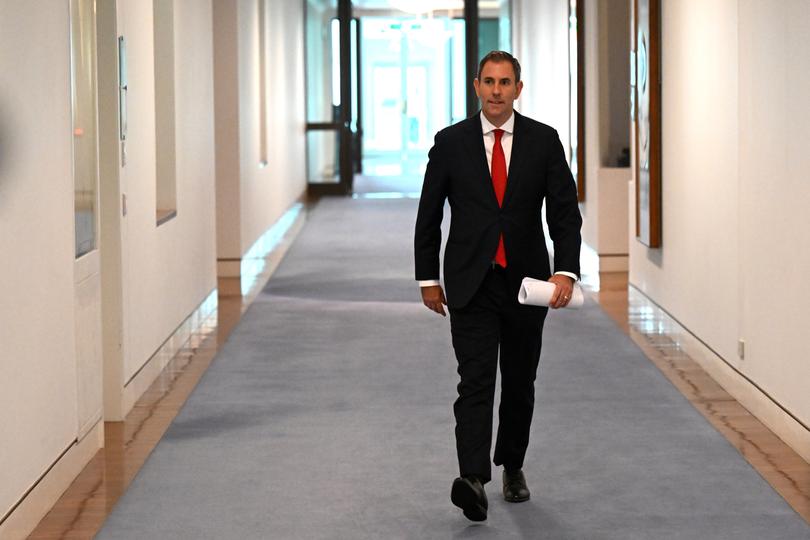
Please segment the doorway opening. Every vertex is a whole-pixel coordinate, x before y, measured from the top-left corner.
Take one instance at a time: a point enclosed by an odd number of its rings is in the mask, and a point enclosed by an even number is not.
[[[442,0],[432,1],[362,0],[305,0],[307,8],[308,173],[310,192],[320,194],[385,193],[418,195],[427,162],[427,156],[436,132],[467,117],[477,109],[477,100],[471,91],[479,55],[497,49],[511,51],[511,0]]]
[[[364,84],[362,109],[364,121],[363,154],[363,172],[365,176],[400,177],[403,185],[410,185],[410,178],[423,176],[428,153],[435,132],[466,117],[466,87],[464,35],[464,20],[460,18],[442,17],[427,19],[396,17],[366,17],[361,19],[362,80]]]

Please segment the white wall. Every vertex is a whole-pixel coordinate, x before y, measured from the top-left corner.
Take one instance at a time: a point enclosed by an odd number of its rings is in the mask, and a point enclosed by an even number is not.
[[[241,193],[241,171],[239,153],[240,142],[239,121],[239,94],[240,96],[238,25],[238,0],[219,0],[213,3],[214,32],[215,109],[216,193],[217,249],[217,259],[239,259],[242,254],[240,209]],[[232,265],[238,275],[240,265]]]
[[[258,37],[257,2],[253,0],[240,0],[239,8],[240,48],[240,156],[242,176],[241,180],[242,254],[246,253],[257,239],[281,216],[306,188],[305,167],[305,136],[304,34],[303,1],[267,0],[267,86],[268,165],[263,168],[259,168],[259,130]]]
[[[217,191],[230,195],[217,201],[217,214],[223,222],[218,232],[217,258],[236,260],[238,264],[220,264],[219,275],[239,275],[238,261],[267,229],[302,195],[306,188],[304,50],[304,19],[303,2],[288,2],[280,0],[266,0],[266,56],[267,152],[267,164],[263,166],[260,151],[260,71],[263,64],[259,50],[259,9],[256,0],[225,0],[217,3],[215,24],[217,95],[216,124],[217,140],[225,142],[225,146],[217,146]]]
[[[804,423],[810,425],[810,398],[806,307],[810,302],[810,287],[804,286],[810,265],[810,238],[806,213],[810,202],[810,184],[806,181],[810,163],[810,109],[803,104],[810,89],[810,13],[804,0],[789,0],[776,5],[748,0],[727,0],[708,3],[697,0],[663,3],[663,85],[662,92],[663,134],[663,248],[651,250],[631,239],[630,280],[722,358]],[[745,360],[737,357],[737,339],[746,339]],[[752,384],[747,394],[758,395]]]
[[[119,419],[135,397],[132,388],[145,385],[143,371],[136,386],[124,386],[216,287],[216,170],[214,130],[214,17],[212,0],[174,0],[174,49],[155,50],[153,2],[144,0],[103,0],[99,5],[107,21],[102,43],[105,53],[115,48],[114,34],[126,37],[128,70],[126,166],[119,167],[117,151],[116,68],[110,54],[101,59],[102,168],[100,251],[74,262],[74,201],[70,80],[69,3],[0,2],[0,254],[0,345],[0,519],[17,504],[53,464],[57,465],[4,524],[13,523],[12,536],[31,528],[101,444],[99,423],[91,437],[82,438],[100,416],[102,406],[99,259],[104,290],[104,411]],[[268,1],[269,105],[270,142],[267,168],[257,168],[255,61],[255,2],[238,0],[242,50],[237,71],[245,82],[236,95],[244,101],[236,110],[240,121],[236,131],[247,143],[239,147],[238,165],[247,171],[222,197],[236,201],[237,227],[230,229],[238,257],[304,192],[303,16],[301,2]],[[174,54],[174,91],[175,161],[177,216],[157,226],[155,71],[155,55]],[[127,197],[127,215],[121,216],[121,194]]]
[[[600,205],[596,204],[599,187],[599,171],[601,160],[602,133],[600,115],[602,104],[599,93],[602,86],[600,78],[600,52],[604,47],[600,46],[600,27],[599,23],[601,12],[597,1],[589,1],[584,3],[583,9],[585,22],[584,48],[583,55],[585,62],[584,72],[585,80],[585,202],[579,206],[583,219],[582,234],[583,242],[598,252],[599,234]]]
[[[662,35],[663,66],[662,107],[663,166],[662,170],[663,228],[662,250],[649,250],[631,236],[630,281],[715,349],[723,357],[735,362],[738,331],[738,169],[737,41],[738,37],[737,1],[729,0],[707,4],[698,0],[664,4]]]
[[[216,286],[215,253],[215,180],[213,102],[213,46],[211,2],[202,0],[174,0],[175,30],[175,92],[177,217],[156,227],[156,191],[154,49],[152,3],[139,0],[118,0],[118,32],[127,38],[128,82],[128,115],[127,162],[120,172],[122,185],[128,199],[128,213],[124,228],[125,293],[124,306],[126,313],[124,382],[135,374],[180,324]]]
[[[514,54],[521,64],[524,90],[515,107],[519,112],[551,126],[557,130],[567,153],[569,137],[569,107],[568,26],[568,0],[513,0],[512,14]]]
[[[69,75],[69,16],[67,2],[53,4],[3,1],[0,5],[0,255],[0,437],[0,517],[6,513],[76,438],[78,430],[76,368],[74,328],[74,201],[71,156],[71,113]]]
[[[806,104],[810,89],[810,10],[806,0],[787,0],[776,5],[749,0],[739,0],[739,123],[738,127],[739,163],[739,227],[737,234],[740,280],[740,334],[746,341],[746,357],[741,367],[748,376],[808,426],[810,421],[810,349],[806,335],[809,320],[810,288],[807,283],[810,266],[810,181],[810,108]]]

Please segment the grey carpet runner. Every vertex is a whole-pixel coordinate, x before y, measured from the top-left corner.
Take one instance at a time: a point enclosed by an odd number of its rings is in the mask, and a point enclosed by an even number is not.
[[[490,502],[489,519],[482,524],[469,523],[449,501],[450,484],[456,473],[452,408],[457,380],[447,321],[422,307],[412,275],[411,235],[417,201],[369,199],[322,199],[267,287],[252,305],[97,536],[102,539],[430,539],[457,538],[773,540],[809,539],[810,528],[703,418],[590,299],[582,310],[554,312],[547,317],[531,443],[524,468],[533,496],[529,502],[509,505],[500,498],[499,472],[487,487]]]

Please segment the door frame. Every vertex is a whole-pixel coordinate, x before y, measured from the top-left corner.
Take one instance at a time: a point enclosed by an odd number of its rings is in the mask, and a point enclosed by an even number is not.
[[[307,133],[314,131],[332,131],[338,133],[338,183],[318,183],[308,182],[307,193],[312,196],[331,195],[348,195],[352,193],[354,172],[353,155],[353,143],[354,135],[352,123],[351,66],[351,27],[352,11],[351,0],[337,0],[337,18],[339,26],[340,104],[336,111],[337,115],[332,122],[307,122],[305,129]],[[359,55],[359,40],[358,42],[358,57]]]

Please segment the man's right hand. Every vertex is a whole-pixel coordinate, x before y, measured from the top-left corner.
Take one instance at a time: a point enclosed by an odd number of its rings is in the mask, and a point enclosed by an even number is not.
[[[447,315],[443,306],[446,305],[446,300],[441,286],[438,285],[421,287],[421,292],[424,305],[433,311],[443,316]]]

